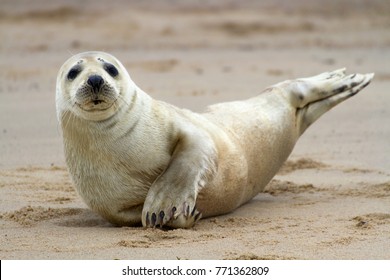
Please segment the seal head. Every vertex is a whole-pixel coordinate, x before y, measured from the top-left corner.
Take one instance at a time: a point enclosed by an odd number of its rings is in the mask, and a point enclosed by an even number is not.
[[[61,68],[58,76],[57,85],[57,106],[62,108],[57,108],[57,112],[70,111],[74,114],[84,119],[92,121],[101,121],[110,118],[117,112],[121,105],[122,101],[126,102],[127,95],[123,92],[133,86],[127,72],[120,62],[112,56],[101,52],[90,52],[79,54],[70,58]]]

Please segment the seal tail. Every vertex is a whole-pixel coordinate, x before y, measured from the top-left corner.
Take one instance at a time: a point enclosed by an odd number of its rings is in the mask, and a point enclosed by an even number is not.
[[[297,122],[299,125],[299,131],[300,135],[313,123],[321,116],[335,106],[345,100],[355,95],[370,83],[374,75],[373,73],[367,74],[357,74],[345,75],[345,68],[331,72],[327,72],[313,77],[299,79],[288,82],[285,86],[290,87],[289,89],[285,88],[286,92],[289,92],[289,97],[292,104],[297,110]]]

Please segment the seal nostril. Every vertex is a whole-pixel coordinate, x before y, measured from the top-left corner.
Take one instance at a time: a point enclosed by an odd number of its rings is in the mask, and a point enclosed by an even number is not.
[[[99,75],[92,75],[88,78],[87,83],[89,85],[90,85],[95,93],[99,92],[104,83],[104,82],[103,78]]]

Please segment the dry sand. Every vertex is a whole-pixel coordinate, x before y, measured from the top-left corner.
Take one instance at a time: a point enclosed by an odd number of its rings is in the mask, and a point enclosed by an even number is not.
[[[170,5],[170,1],[52,1],[46,0],[26,1],[1,0],[0,8],[0,259],[390,259],[390,5],[390,1],[304,1],[273,0],[263,1],[201,1],[207,4],[195,5],[188,1],[175,1],[181,4]],[[253,96],[269,85],[287,79],[312,75],[345,66],[352,72],[376,72],[374,82],[361,93],[326,114],[303,135],[287,163],[263,193],[231,214],[202,220],[191,230],[168,230],[114,227],[89,210],[74,190],[65,167],[61,138],[55,115],[55,81],[58,69],[70,55],[87,50],[102,50],[113,53],[126,65],[135,81],[155,98],[200,112],[209,104]]]

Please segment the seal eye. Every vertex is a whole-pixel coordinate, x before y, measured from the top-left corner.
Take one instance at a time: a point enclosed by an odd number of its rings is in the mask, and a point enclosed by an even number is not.
[[[81,71],[82,70],[80,66],[77,65],[72,68],[71,69],[68,73],[67,75],[67,79],[72,81],[73,80],[76,78]]]
[[[110,76],[115,77],[119,74],[119,73],[116,67],[113,65],[109,63],[104,63],[103,67],[104,69]]]

